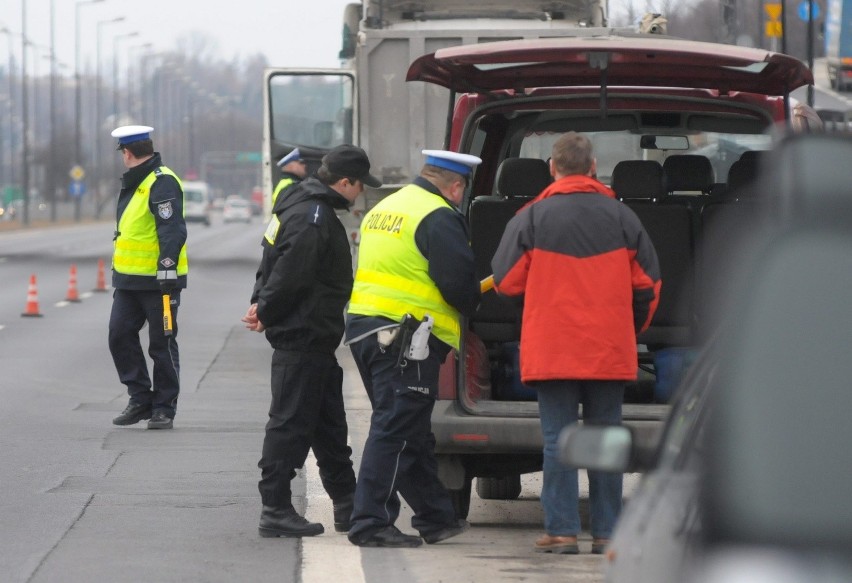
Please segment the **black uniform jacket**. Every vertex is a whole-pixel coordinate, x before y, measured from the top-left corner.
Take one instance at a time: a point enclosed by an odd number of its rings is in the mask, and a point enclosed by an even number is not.
[[[266,329],[266,337],[275,349],[333,353],[340,343],[344,328],[343,311],[350,295],[353,283],[352,259],[346,231],[335,213],[335,209],[346,209],[350,204],[345,198],[312,176],[289,189],[286,198],[276,205],[275,214],[280,223],[272,245],[265,237],[263,243],[263,255],[257,275],[252,301],[258,304],[257,316]]]
[[[175,264],[187,238],[187,227],[184,219],[182,190],[178,182],[171,176],[163,174],[156,179],[149,194],[149,209],[154,218],[160,248],[158,262],[169,257]],[[163,165],[160,153],[155,152],[153,156],[138,166],[129,169],[121,176],[121,187],[117,204],[117,224],[139,185],[150,173]],[[131,290],[159,290],[160,286],[156,278],[151,276],[121,274],[113,270],[112,281],[113,288]],[[158,204],[171,202],[173,213],[165,220],[158,212]],[[187,275],[180,275],[175,286],[177,288],[185,288],[187,283]]]

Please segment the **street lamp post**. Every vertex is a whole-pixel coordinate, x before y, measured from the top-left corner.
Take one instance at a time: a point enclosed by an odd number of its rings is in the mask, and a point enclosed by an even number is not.
[[[83,6],[102,2],[105,0],[77,0],[75,7],[75,66],[74,70],[75,88],[75,164],[82,167],[82,147],[81,124],[82,115],[81,108],[81,96],[82,84],[80,72],[80,10]],[[79,195],[75,197],[75,221],[80,221],[80,204],[81,198]]]
[[[139,74],[141,79],[141,67],[140,61],[137,61],[137,65],[136,69],[140,69],[135,71],[132,69],[133,57],[136,50],[149,50],[153,47],[153,43],[148,42],[141,45],[136,45],[128,47],[128,57],[127,94],[127,99],[126,104],[128,114],[134,121],[139,122],[138,118],[134,114],[133,100],[134,95],[133,79],[134,74]],[[142,86],[140,81],[140,90]]]
[[[94,147],[95,169],[96,167],[94,182],[95,180],[96,215],[99,214],[100,197],[100,183],[102,171],[102,157],[100,149],[102,128],[101,127],[101,83],[102,79],[101,70],[101,49],[102,31],[103,27],[109,24],[121,22],[126,18],[122,16],[111,19],[102,21],[98,21],[96,28],[97,32],[96,37],[96,78],[95,89],[96,93],[95,108],[95,134]]]
[[[119,45],[120,41],[139,36],[139,32],[133,32],[121,34],[113,36],[113,105],[114,125],[120,125],[119,106],[119,70],[118,66],[119,58]]]
[[[23,200],[23,210],[22,223],[25,227],[29,225],[29,149],[28,134],[29,130],[28,123],[27,67],[26,48],[27,48],[26,27],[26,0],[21,0],[22,24],[22,64],[21,68],[22,116],[22,178]]]
[[[8,175],[2,173],[6,181],[10,186],[14,184],[15,180],[15,167],[13,159],[13,137],[14,107],[15,101],[13,97],[14,87],[13,77],[15,68],[14,64],[13,49],[13,34],[11,30],[4,26],[0,30],[0,34],[7,34],[8,50],[7,89],[5,105],[8,119],[8,124],[3,132],[7,138],[8,146],[6,149],[8,153],[8,159],[3,156],[4,148],[0,147],[0,170],[4,167],[8,173]],[[0,135],[0,146],[3,144],[3,135]]]
[[[46,171],[47,185],[46,184],[48,198],[50,205],[50,218],[51,222],[55,222],[57,217],[56,200],[55,165],[56,117],[55,111],[56,73],[55,34],[55,0],[50,0],[50,76],[49,93],[50,125],[48,155],[48,162]]]

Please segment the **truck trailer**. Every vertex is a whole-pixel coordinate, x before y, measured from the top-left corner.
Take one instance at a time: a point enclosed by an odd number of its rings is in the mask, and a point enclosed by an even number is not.
[[[270,211],[271,193],[279,178],[275,162],[297,146],[312,172],[326,151],[342,143],[356,144],[369,152],[373,173],[383,181],[383,189],[368,192],[362,201],[367,207],[415,177],[424,161],[420,150],[445,146],[446,111],[451,92],[439,86],[404,82],[408,66],[415,58],[452,46],[502,40],[560,37],[569,33],[574,35],[607,25],[605,0],[488,0],[474,3],[464,0],[364,0],[344,8],[340,69],[269,69],[265,72],[264,101],[263,186],[266,212]]]
[[[852,0],[829,0],[827,6],[827,14],[825,32],[825,47],[826,61],[831,87],[839,91],[844,91],[852,85]]]

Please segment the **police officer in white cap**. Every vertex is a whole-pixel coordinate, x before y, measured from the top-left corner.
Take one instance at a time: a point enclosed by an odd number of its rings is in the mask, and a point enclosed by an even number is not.
[[[300,148],[294,148],[292,151],[280,159],[277,164],[281,171],[281,177],[274,190],[272,196],[272,204],[273,212],[275,207],[279,194],[288,188],[304,179],[307,173],[307,166],[305,161],[301,156]]]
[[[477,156],[438,150],[424,150],[427,159],[417,179],[379,202],[362,220],[358,265],[349,305],[345,338],[357,364],[373,408],[370,431],[365,444],[357,482],[349,539],[355,545],[370,547],[417,547],[424,541],[431,545],[466,531],[468,522],[456,519],[450,495],[438,479],[430,420],[437,392],[439,367],[451,350],[459,348],[461,315],[470,315],[479,304],[480,292],[465,220],[455,207],[460,203],[474,168],[482,162]],[[420,330],[425,344],[415,351],[407,352],[400,322],[427,322]],[[411,523],[420,536],[404,535],[394,524],[400,510],[400,494],[415,512]]]
[[[109,346],[121,382],[127,386],[130,401],[124,411],[112,421],[117,425],[131,425],[148,418],[147,429],[172,429],[179,392],[179,355],[177,341],[177,311],[180,301],[180,292],[186,285],[188,267],[185,242],[187,234],[183,213],[184,200],[181,182],[174,172],[162,164],[160,153],[154,151],[150,126],[131,125],[117,128],[110,134],[117,139],[126,171],[121,178],[121,186],[117,204],[117,225],[115,229],[112,284],[115,289],[109,327]],[[153,372],[150,376],[139,336],[140,330],[147,321],[149,330],[149,354],[153,361]],[[169,295],[171,330],[166,330],[164,295]]]

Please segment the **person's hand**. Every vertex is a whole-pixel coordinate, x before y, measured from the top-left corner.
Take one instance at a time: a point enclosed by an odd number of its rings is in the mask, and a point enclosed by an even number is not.
[[[167,271],[162,274],[166,277],[157,280],[161,290],[165,294],[170,293],[177,288],[177,275],[176,271]]]
[[[265,326],[260,321],[257,316],[257,304],[253,303],[249,308],[245,315],[240,320],[245,323],[247,329],[258,332],[262,332],[265,330]]]

